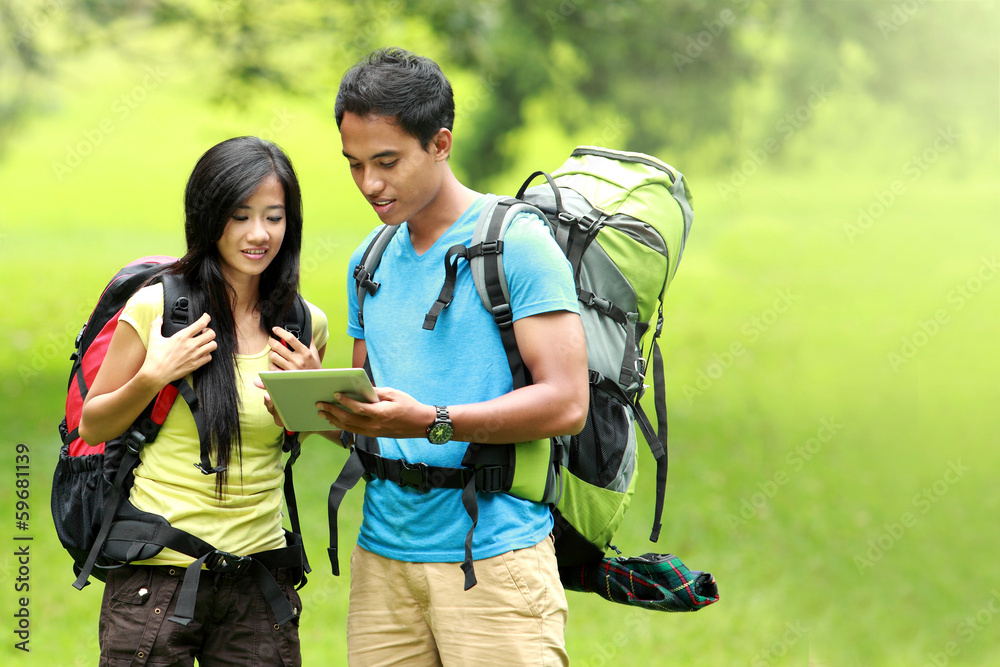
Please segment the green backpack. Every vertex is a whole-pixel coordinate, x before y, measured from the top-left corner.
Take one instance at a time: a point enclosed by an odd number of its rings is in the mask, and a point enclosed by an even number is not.
[[[586,337],[590,378],[590,411],[581,434],[505,446],[469,446],[461,469],[441,468],[381,458],[376,439],[356,436],[351,456],[330,492],[331,559],[334,574],[340,574],[337,559],[336,514],[344,494],[365,474],[416,488],[460,488],[473,525],[466,540],[466,589],[475,584],[470,545],[478,514],[475,491],[507,493],[553,506],[557,559],[561,568],[601,561],[619,527],[634,491],[637,456],[636,423],[657,460],[656,503],[651,541],[658,540],[667,472],[667,433],[662,361],[656,342],[662,327],[662,297],[675,273],[692,221],[690,198],[683,175],[669,165],[644,154],[582,146],[554,173],[536,172],[529,177],[515,197],[493,197],[482,209],[470,247],[454,246],[445,258],[445,286],[425,318],[424,329],[432,329],[452,298],[458,257],[468,260],[480,298],[497,323],[510,366],[515,390],[531,382],[517,349],[503,264],[503,237],[515,216],[530,212],[545,221],[573,267]],[[384,226],[369,245],[354,272],[362,327],[364,298],[379,289],[375,277],[381,255],[398,226]],[[649,358],[654,360],[656,430],[640,406]],[[544,176],[547,184],[527,188],[538,175]]]

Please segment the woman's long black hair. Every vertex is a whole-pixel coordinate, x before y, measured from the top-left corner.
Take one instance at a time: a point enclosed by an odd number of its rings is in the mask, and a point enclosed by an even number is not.
[[[209,149],[198,161],[188,181],[185,196],[185,228],[187,251],[171,271],[182,275],[190,286],[192,314],[209,313],[218,346],[210,362],[193,373],[194,386],[207,425],[208,441],[201,441],[202,454],[216,459],[218,468],[228,467],[235,447],[237,461],[241,453],[240,409],[236,357],[238,341],[232,306],[236,295],[224,277],[220,265],[217,244],[236,208],[245,202],[268,176],[275,175],[284,189],[286,228],[279,252],[261,276],[259,302],[260,326],[268,334],[294,302],[299,282],[299,262],[302,232],[302,204],[298,180],[290,161],[283,151],[272,143],[256,137],[244,136],[227,140]],[[217,493],[221,496],[227,480],[226,470],[216,476]]]

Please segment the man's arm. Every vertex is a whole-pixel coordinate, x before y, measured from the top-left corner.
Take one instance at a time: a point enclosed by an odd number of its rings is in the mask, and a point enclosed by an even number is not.
[[[448,406],[453,424],[455,440],[499,444],[528,441],[558,435],[578,433],[585,425],[589,403],[589,388],[585,337],[579,315],[566,311],[555,311],[518,319],[513,325],[519,351],[534,383],[491,400],[479,403]],[[345,397],[338,398],[353,414],[326,402],[317,405],[334,427],[368,435],[404,438],[422,438],[436,415],[434,407],[422,404],[403,392],[389,388],[375,387],[381,401],[373,404],[361,403]],[[358,366],[364,362],[365,346],[364,340],[355,340],[353,363]]]

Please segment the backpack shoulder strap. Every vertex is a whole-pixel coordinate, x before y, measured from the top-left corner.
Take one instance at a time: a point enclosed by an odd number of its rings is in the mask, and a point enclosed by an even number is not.
[[[159,279],[163,287],[164,309],[162,333],[165,337],[172,336],[189,325],[194,321],[194,301],[192,297],[190,287],[184,277],[178,274],[164,273]],[[204,445],[209,439],[206,421],[194,388],[183,378],[168,386],[164,391],[171,391],[173,395],[163,411],[164,420],[177,395],[181,396],[189,406],[199,434],[199,441],[203,443],[200,462],[196,466],[202,473],[208,475],[222,471],[218,466],[212,466],[208,457],[208,449]]]
[[[189,287],[182,275],[166,273],[159,276],[159,281],[162,285],[163,291],[164,306],[162,332],[165,337],[170,337],[193,322],[193,306]]]
[[[378,267],[385,249],[398,229],[400,225],[382,225],[379,231],[372,240],[366,249],[359,263],[355,268],[353,274],[357,291],[358,311],[358,321],[360,326],[364,328],[363,315],[363,306],[365,297],[369,294],[374,295],[381,285],[373,280],[374,274]]]
[[[481,301],[498,326],[514,381],[514,389],[531,384],[531,377],[519,353],[513,331],[513,321],[508,284],[503,266],[504,237],[511,223],[519,213],[530,212],[544,220],[544,214],[532,205],[514,198],[492,196],[484,205],[477,221],[469,248],[459,245],[451,247],[445,257],[446,277],[440,295],[425,318],[424,329],[433,329],[440,312],[450,304],[454,290],[457,273],[457,257],[464,257],[469,261],[472,277]]]
[[[501,197],[491,206],[486,206],[477,224],[469,252],[470,267],[475,285],[483,303],[497,324],[514,381],[514,389],[532,384],[531,376],[519,353],[513,330],[513,319],[510,301],[510,294],[503,263],[504,238],[515,217],[522,213],[533,213],[544,221],[546,217],[536,207],[515,198]]]
[[[301,342],[308,347],[312,341],[312,314],[307,303],[300,293],[296,293],[295,299],[292,305],[285,314],[280,326],[294,335]]]

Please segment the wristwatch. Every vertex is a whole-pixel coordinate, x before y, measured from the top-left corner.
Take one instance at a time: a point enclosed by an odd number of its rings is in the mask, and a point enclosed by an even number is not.
[[[427,438],[432,444],[441,445],[449,442],[452,438],[454,433],[452,424],[447,407],[443,406],[434,406],[437,412],[435,420],[426,428]]]

